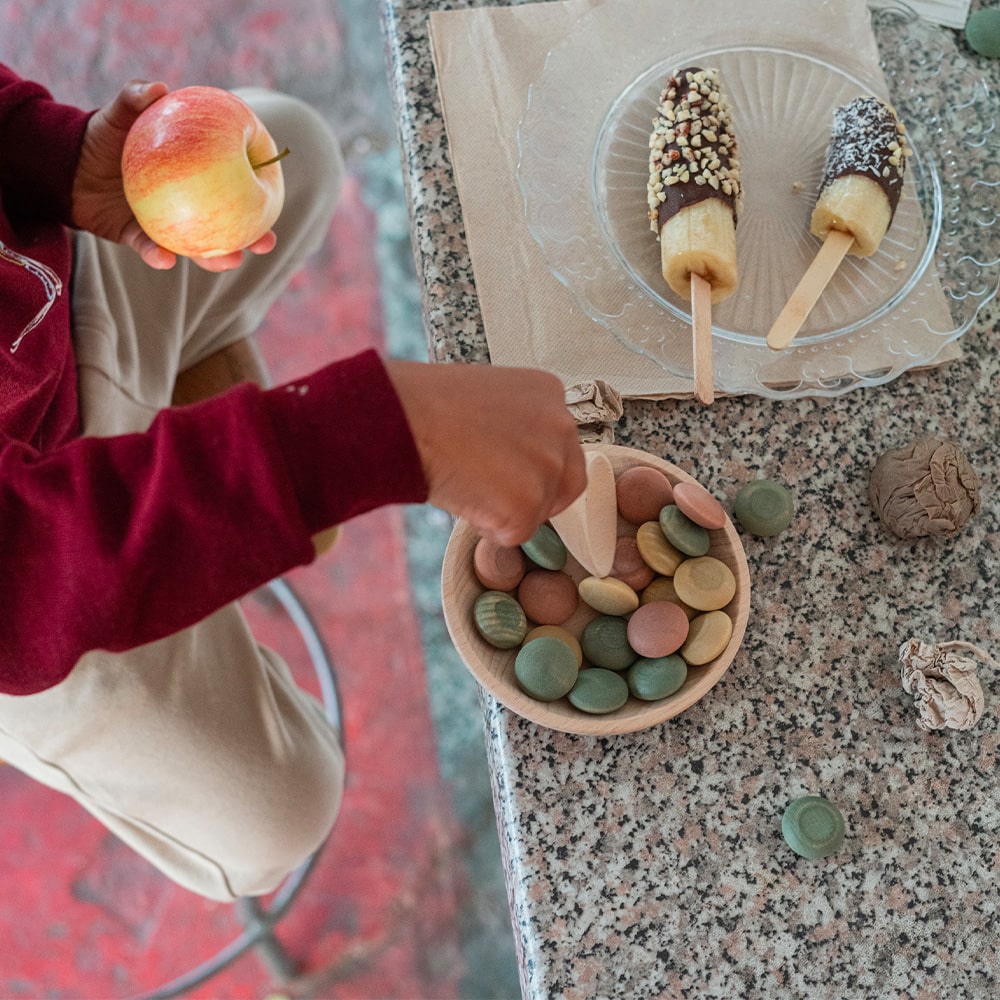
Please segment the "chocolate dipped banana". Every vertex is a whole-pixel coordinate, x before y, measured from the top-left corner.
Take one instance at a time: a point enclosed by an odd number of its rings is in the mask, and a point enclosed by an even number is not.
[[[903,125],[888,105],[873,97],[859,97],[836,109],[817,200],[811,216],[810,232],[825,241],[767,335],[767,345],[775,350],[783,349],[791,342],[847,254],[866,258],[877,250],[891,223],[901,194],[907,156],[911,153]]]
[[[877,250],[893,218],[901,193],[906,161],[909,151],[903,126],[890,106],[873,97],[860,97],[836,109],[818,197],[811,219],[810,232],[824,239],[832,229],[850,233],[854,239],[848,252],[859,257],[869,256]]]
[[[650,226],[660,240],[662,275],[673,291],[686,298],[690,295],[690,274],[697,274],[711,285],[711,302],[718,303],[734,292],[737,282],[735,227],[741,199],[738,152],[728,105],[720,89],[717,70],[692,67],[674,72],[663,88],[650,139],[649,178],[647,190]]]
[[[721,91],[717,70],[690,67],[671,74],[662,90],[649,142],[648,218],[660,242],[662,276],[673,291],[691,301],[693,345],[694,393],[705,404],[713,401],[711,305],[731,296],[738,282],[735,228],[742,197],[738,154],[729,107]]]

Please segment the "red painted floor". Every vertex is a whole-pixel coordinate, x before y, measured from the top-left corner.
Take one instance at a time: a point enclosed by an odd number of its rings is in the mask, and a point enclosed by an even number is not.
[[[408,582],[402,512],[394,508],[358,518],[331,554],[288,577],[315,620],[335,664],[345,723],[349,778],[340,820],[309,881],[277,932],[302,971],[296,980],[276,986],[257,957],[249,953],[190,997],[445,998],[457,996],[463,969],[456,915],[466,888],[451,857],[460,834],[438,767],[428,703],[421,639]],[[200,900],[163,879],[72,803],[2,766],[0,781],[0,997],[110,999],[149,991],[209,957],[240,931],[233,907]],[[167,73],[172,82],[281,82],[275,67],[293,61],[304,78],[339,48],[337,3],[214,3],[0,0],[0,59],[47,82],[66,100],[73,94],[73,73],[84,74],[83,89],[94,93],[110,78]],[[259,340],[276,382],[371,345],[384,347],[372,216],[352,175],[325,248],[275,306]],[[247,605],[260,637],[284,653],[306,685],[311,683],[305,651],[281,610],[266,596]]]

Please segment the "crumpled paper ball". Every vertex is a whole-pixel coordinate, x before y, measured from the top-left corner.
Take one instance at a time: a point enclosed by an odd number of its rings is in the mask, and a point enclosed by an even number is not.
[[[614,426],[624,413],[624,409],[620,394],[607,382],[600,380],[594,380],[576,384],[565,389],[566,404],[578,428],[578,435],[581,443],[606,443],[610,444],[614,442]]]
[[[903,689],[914,696],[914,703],[918,713],[918,726],[925,730],[951,729],[962,730],[970,728],[978,722],[983,713],[985,701],[981,685],[976,674],[976,658],[996,666],[989,654],[970,644],[958,641],[936,645],[912,637],[899,647],[900,670]]]
[[[897,536],[906,539],[955,534],[980,508],[979,477],[963,454],[954,444],[926,434],[904,448],[885,452],[876,462],[869,485],[869,498],[882,523]]]

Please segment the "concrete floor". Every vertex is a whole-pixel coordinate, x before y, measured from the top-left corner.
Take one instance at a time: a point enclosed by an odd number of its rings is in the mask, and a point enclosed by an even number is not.
[[[439,570],[451,521],[427,507],[376,512],[353,523],[336,555],[292,576],[333,657],[343,698],[350,776],[344,811],[316,869],[278,932],[302,973],[290,983],[276,983],[256,956],[247,955],[191,997],[436,998],[515,998],[519,992],[475,687],[450,645],[439,609]],[[130,76],[162,77],[172,85],[264,83],[304,97],[325,114],[343,142],[350,174],[328,246],[292,286],[265,323],[261,341],[276,381],[372,344],[395,356],[425,359],[426,351],[377,18],[369,0],[226,0],[210,3],[170,0],[0,0],[0,60],[49,86],[60,99],[96,107]],[[73,804],[28,782],[10,768],[0,768],[0,935],[0,997],[112,998],[146,991],[205,959],[240,930],[232,908],[208,904],[168,885]],[[247,606],[252,619],[308,683],[308,666],[295,633],[271,602],[257,598]]]

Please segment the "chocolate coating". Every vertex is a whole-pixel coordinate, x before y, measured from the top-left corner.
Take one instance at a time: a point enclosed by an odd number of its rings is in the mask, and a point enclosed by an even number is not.
[[[873,97],[859,97],[836,109],[820,187],[820,195],[837,178],[849,175],[860,175],[875,181],[885,193],[890,206],[890,221],[894,213],[900,197],[905,169],[906,143],[903,129],[892,108]]]

